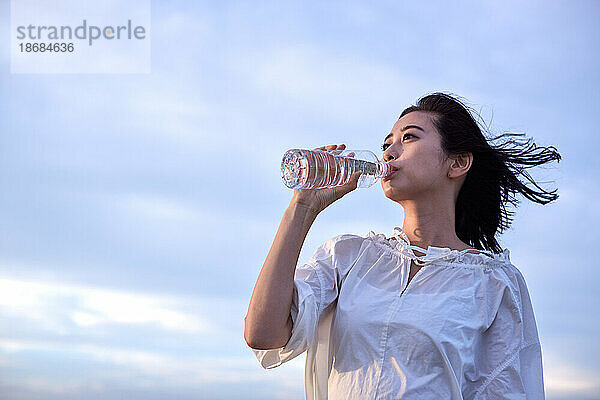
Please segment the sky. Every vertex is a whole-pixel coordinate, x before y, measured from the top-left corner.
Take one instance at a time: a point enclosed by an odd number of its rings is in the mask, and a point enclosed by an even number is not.
[[[344,143],[351,149],[368,149],[380,154],[380,147],[402,110],[430,92],[443,91],[459,95],[481,114],[493,133],[524,132],[540,146],[556,146],[563,160],[531,172],[548,189],[558,188],[559,200],[544,206],[522,199],[511,228],[497,237],[502,247],[510,249],[512,263],[524,274],[532,300],[543,352],[545,388],[548,400],[600,400],[600,323],[597,310],[600,299],[596,233],[600,222],[599,137],[596,117],[600,111],[600,3],[595,1],[267,2],[151,1],[151,72],[135,74],[12,74],[10,67],[10,1],[0,0],[0,355],[0,399],[303,399],[304,354],[272,370],[263,370],[243,338],[244,320],[253,288],[292,192],[281,183],[280,160],[286,150]],[[355,190],[319,215],[306,238],[298,263],[305,263],[319,244],[340,233],[366,234],[371,230],[391,236],[394,226],[402,226],[403,209],[385,197],[379,185]]]

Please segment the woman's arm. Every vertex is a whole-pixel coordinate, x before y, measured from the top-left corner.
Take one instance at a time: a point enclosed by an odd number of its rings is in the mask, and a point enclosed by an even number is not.
[[[295,189],[290,204],[286,210],[283,217],[273,243],[261,270],[253,292],[245,322],[244,336],[247,343],[251,348],[264,350],[284,347],[291,337],[293,325],[291,310],[293,296],[295,271],[301,249],[309,229],[319,213],[327,207],[348,193],[356,189],[361,172],[354,172],[349,182],[344,185],[331,188],[313,189]],[[316,149],[324,151],[345,149],[345,144],[324,146]]]
[[[307,234],[318,213],[313,209],[297,202],[294,197],[285,211],[272,245],[258,277],[250,302],[245,321],[244,337],[249,347],[257,349],[270,349],[283,347],[290,340],[293,325],[291,315],[291,310],[294,282],[294,275],[301,249]]]

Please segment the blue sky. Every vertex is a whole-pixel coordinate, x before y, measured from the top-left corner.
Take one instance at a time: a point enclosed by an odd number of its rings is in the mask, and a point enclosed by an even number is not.
[[[280,158],[288,148],[309,148],[336,143],[376,152],[402,110],[432,91],[450,91],[466,98],[491,126],[491,132],[518,131],[533,137],[539,146],[556,145],[564,160],[531,173],[549,188],[559,187],[559,201],[545,206],[522,202],[512,227],[498,238],[527,280],[542,342],[547,399],[600,399],[599,290],[596,233],[600,224],[598,148],[600,5],[597,1],[505,2],[228,2],[152,1],[151,74],[10,74],[9,1],[0,1],[0,185],[0,397],[15,399],[303,399],[303,355],[273,370],[263,370],[243,339],[243,321],[255,281],[292,193],[280,182]],[[298,262],[306,262],[320,242],[340,233],[366,234],[370,230],[390,235],[394,226],[402,226],[403,211],[376,186],[355,191],[319,215],[308,236]]]

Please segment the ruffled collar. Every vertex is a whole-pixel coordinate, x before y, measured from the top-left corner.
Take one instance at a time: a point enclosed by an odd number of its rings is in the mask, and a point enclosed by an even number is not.
[[[510,263],[510,253],[508,249],[504,249],[502,253],[494,253],[490,251],[477,249],[478,253],[472,253],[473,249],[466,249],[461,251],[453,249],[433,246],[428,246],[427,250],[417,246],[411,245],[406,233],[399,227],[394,227],[394,237],[396,240],[387,239],[384,234],[378,234],[373,231],[368,232],[368,237],[375,241],[391,247],[394,250],[408,258],[413,260],[417,265],[422,266],[427,265],[435,261],[458,262],[462,262],[470,264],[478,264],[485,265]],[[417,256],[413,251],[417,251],[425,255]]]

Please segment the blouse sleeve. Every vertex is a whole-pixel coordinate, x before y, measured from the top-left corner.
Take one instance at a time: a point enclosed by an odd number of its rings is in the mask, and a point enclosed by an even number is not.
[[[543,372],[541,348],[532,305],[525,281],[519,270],[512,265],[507,265],[504,269],[506,279],[497,279],[493,285],[495,295],[488,293],[488,318],[490,322],[488,329],[483,333],[480,348],[476,357],[482,375],[473,400],[483,399],[544,400]]]
[[[332,238],[320,245],[306,264],[297,267],[295,271],[291,314],[293,325],[291,336],[286,345],[281,348],[264,350],[251,348],[263,368],[267,369],[274,368],[294,358],[302,353],[312,344],[316,337],[318,322],[325,309],[336,300],[342,283],[358,256],[364,238],[356,235],[344,234]]]

